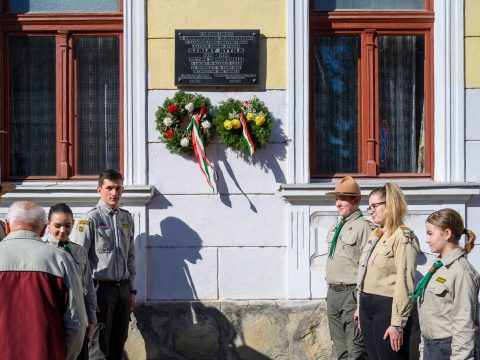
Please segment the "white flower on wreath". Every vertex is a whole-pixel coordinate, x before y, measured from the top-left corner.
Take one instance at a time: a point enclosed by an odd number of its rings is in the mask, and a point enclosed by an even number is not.
[[[203,122],[202,122],[201,126],[206,130],[210,129],[211,127],[211,123],[207,120]]]
[[[184,139],[183,137],[180,141],[180,145],[183,147],[188,147],[189,145],[189,139],[184,137]]]
[[[173,121],[171,117],[167,117],[163,119],[163,124],[167,127],[171,126],[173,123]]]
[[[194,104],[192,103],[188,103],[185,107],[185,108],[189,113],[193,112],[194,108]]]

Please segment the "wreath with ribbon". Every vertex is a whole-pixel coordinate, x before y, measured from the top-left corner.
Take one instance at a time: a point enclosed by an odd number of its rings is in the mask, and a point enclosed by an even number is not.
[[[156,113],[156,128],[161,134],[161,141],[166,144],[167,148],[174,153],[181,153],[185,155],[195,155],[201,170],[204,174],[209,185],[213,188],[210,175],[209,166],[216,178],[216,174],[213,165],[207,158],[205,149],[214,133],[211,117],[209,111],[211,107],[210,100],[206,97],[196,94],[186,93],[182,91],[177,91],[172,99],[168,98],[164,101],[163,106],[159,107]]]
[[[264,147],[268,144],[270,137],[273,125],[272,117],[269,110],[263,102],[255,96],[249,100],[241,101],[230,98],[225,101],[221,102],[217,109],[217,113],[213,121],[221,142],[227,145],[237,151],[246,151],[251,157],[255,151]]]
[[[174,153],[182,153],[188,155],[194,155],[194,149],[191,137],[191,125],[192,117],[197,114],[200,114],[199,129],[199,134],[201,135],[204,145],[207,146],[209,141],[213,135],[213,130],[210,113],[211,104],[209,99],[203,96],[196,94],[186,93],[182,91],[177,91],[172,98],[168,98],[164,101],[163,106],[159,107],[156,113],[156,128],[160,133],[162,142],[166,144],[167,148]]]

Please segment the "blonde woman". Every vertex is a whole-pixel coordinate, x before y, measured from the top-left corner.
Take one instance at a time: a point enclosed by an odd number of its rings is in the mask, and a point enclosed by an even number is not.
[[[360,259],[359,274],[357,287],[360,292],[359,311],[359,322],[369,358],[375,360],[383,360],[408,359],[409,355],[408,343],[411,331],[411,321],[409,317],[412,307],[410,296],[414,288],[414,279],[419,248],[417,239],[413,232],[402,223],[407,213],[407,206],[405,198],[399,186],[392,183],[387,183],[382,187],[375,188],[370,194],[368,210],[373,220],[379,227],[373,231]]]
[[[432,252],[438,254],[438,258],[425,276],[415,289],[412,298],[418,299],[420,326],[422,334],[421,351],[424,360],[463,359],[474,359],[475,343],[476,339],[475,335],[478,328],[478,297],[480,285],[480,276],[467,259],[466,255],[474,248],[475,235],[472,231],[464,228],[464,223],[461,216],[454,210],[447,208],[432,213],[426,220],[427,243],[430,247]],[[462,249],[459,244],[462,235],[466,235],[466,246]]]

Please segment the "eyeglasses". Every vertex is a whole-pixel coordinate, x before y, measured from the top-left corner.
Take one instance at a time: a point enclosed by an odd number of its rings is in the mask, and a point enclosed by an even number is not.
[[[379,203],[374,203],[368,206],[366,210],[368,212],[375,212],[378,207],[383,204],[385,204],[385,202],[377,202]]]

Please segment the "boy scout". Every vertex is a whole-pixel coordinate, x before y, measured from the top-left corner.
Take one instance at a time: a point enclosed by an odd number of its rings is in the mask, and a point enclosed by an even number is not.
[[[85,247],[87,252],[97,290],[97,321],[105,325],[104,330],[100,332],[99,344],[102,351],[107,359],[117,360],[122,358],[124,345],[128,335],[128,326],[130,314],[134,307],[136,291],[134,286],[135,270],[134,235],[134,229],[133,218],[129,212],[118,207],[123,191],[123,177],[117,170],[109,169],[101,173],[99,177],[97,190],[100,195],[100,200],[96,207],[87,212],[76,224],[73,241]]]
[[[10,183],[6,183],[0,182],[0,204],[1,202],[1,196],[5,194],[14,190],[15,189],[15,185]],[[0,241],[4,239],[6,236],[6,227],[4,222],[0,220]]]
[[[364,218],[359,208],[361,197],[360,188],[352,177],[347,176],[337,185],[334,192],[327,193],[327,195],[335,195],[337,211],[341,218],[335,226],[331,228],[328,234],[328,256],[326,270],[326,280],[328,285],[327,300],[327,311],[329,322],[330,334],[335,346],[338,359],[366,359],[366,352],[361,334],[354,320],[354,314],[357,306],[356,301],[356,290],[357,272],[362,249],[365,246],[374,225]]]

